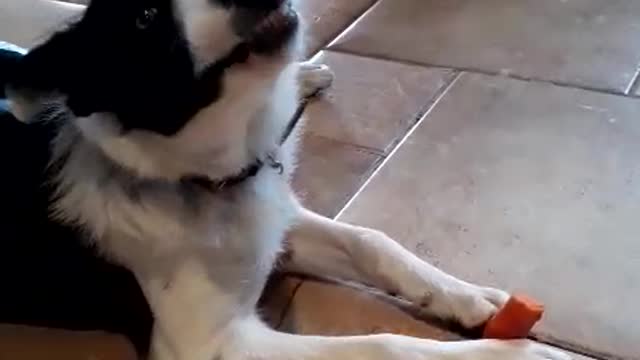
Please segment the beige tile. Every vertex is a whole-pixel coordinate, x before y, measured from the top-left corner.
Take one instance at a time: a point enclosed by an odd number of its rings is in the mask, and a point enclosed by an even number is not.
[[[534,78],[618,91],[624,91],[630,83],[640,61],[640,46],[634,39],[640,38],[640,2],[633,0],[606,1],[596,0],[573,1],[569,0],[487,0],[483,1],[465,0],[381,0],[368,15],[333,47],[360,53],[437,65],[477,69],[494,72],[512,73],[521,77]]]
[[[382,229],[422,257],[465,279],[529,293],[545,302],[548,309],[545,319],[537,331],[541,336],[630,359],[640,359],[640,313],[637,308],[640,297],[640,223],[637,218],[640,211],[640,141],[640,100],[558,87],[552,85],[465,74],[453,86],[416,130],[378,173],[342,216],[343,220]]]
[[[450,80],[453,75],[450,70],[419,67],[329,52],[324,52],[313,61],[331,66],[336,76],[334,84],[325,94],[308,106],[307,114],[310,119],[307,131],[312,133],[385,152],[402,137],[406,132],[418,119],[419,113]]]
[[[377,333],[393,333],[426,338],[443,339],[456,339],[460,337],[432,326],[411,316],[397,307],[366,292],[342,286],[314,281],[305,281],[296,294],[283,322],[282,329],[296,334],[331,335],[361,335]]]
[[[305,31],[305,44],[307,48],[307,55],[313,54],[326,45],[349,26],[350,24],[375,2],[375,0],[352,0],[348,1],[340,0],[293,0],[294,5],[301,15],[306,27]]]
[[[57,29],[71,18],[79,15],[84,8],[78,5],[45,0],[2,0],[0,3],[0,40],[7,41],[26,48],[30,47],[43,40],[52,32]]]
[[[333,140],[317,136],[307,135],[302,142],[298,168],[294,174],[293,187],[302,199],[304,205],[313,210],[326,216],[333,217],[357,191],[376,165],[382,160],[381,156],[351,145],[340,143]]]

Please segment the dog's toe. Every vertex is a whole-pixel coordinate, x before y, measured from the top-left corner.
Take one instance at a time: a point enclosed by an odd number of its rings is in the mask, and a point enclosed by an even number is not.
[[[303,98],[311,97],[315,95],[319,92],[331,86],[334,78],[334,75],[328,66],[322,64],[302,63],[300,65],[299,76],[300,96]]]

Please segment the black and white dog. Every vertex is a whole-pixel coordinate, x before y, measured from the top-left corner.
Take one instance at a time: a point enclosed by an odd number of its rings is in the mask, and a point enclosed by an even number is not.
[[[281,144],[281,138],[298,105],[299,96],[329,85],[332,78],[328,68],[294,61],[301,45],[298,17],[288,0],[94,0],[80,19],[17,61],[11,73],[7,90],[14,115],[24,122],[2,121],[3,203],[3,236],[0,255],[3,284],[0,321],[105,329],[127,333],[142,349],[146,332],[151,334],[149,358],[157,360],[313,360],[366,359],[375,360],[440,359],[515,360],[567,359],[566,355],[533,342],[484,340],[448,343],[391,335],[331,338],[282,334],[263,325],[254,307],[286,241],[288,254],[285,270],[366,283],[404,297],[434,316],[454,319],[469,328],[484,323],[508,297],[504,291],[469,284],[435,269],[378,231],[333,221],[303,208],[290,189],[289,177],[295,163],[296,131]]]

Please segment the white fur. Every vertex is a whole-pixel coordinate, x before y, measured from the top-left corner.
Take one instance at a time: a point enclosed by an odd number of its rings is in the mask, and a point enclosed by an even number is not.
[[[56,143],[57,152],[74,147],[58,178],[61,197],[55,208],[58,217],[85,226],[104,253],[132,270],[142,286],[155,317],[151,356],[152,360],[338,360],[365,359],[372,360],[439,359],[516,360],[566,359],[565,355],[528,341],[482,341],[447,343],[390,335],[335,338],[283,334],[267,328],[258,318],[254,309],[288,231],[292,255],[289,269],[362,282],[402,295],[436,316],[456,318],[468,327],[484,322],[507,299],[504,292],[463,282],[430,266],[380,232],[336,222],[301,208],[290,189],[289,176],[295,164],[296,133],[280,148],[276,143],[297,105],[300,81],[305,95],[328,85],[333,77],[327,68],[293,64],[294,53],[276,58],[256,58],[229,71],[224,80],[224,93],[218,101],[198,113],[178,134],[170,138],[140,130],[121,135],[116,120],[103,113],[79,120],[79,127],[65,127]],[[217,59],[237,42],[229,27],[229,14],[203,0],[176,0],[189,42],[200,67]],[[272,152],[287,171],[283,175],[268,167],[242,185],[217,193],[201,192],[193,205],[180,194],[177,182],[185,174],[204,174],[214,179],[235,173],[256,157]],[[110,182],[101,156],[133,169],[136,175],[167,181],[140,191],[136,202],[127,197],[117,181]]]
[[[301,63],[299,82],[301,97],[306,98],[315,95],[318,91],[326,89],[333,83],[334,75],[328,66],[323,64],[305,63]]]
[[[196,61],[196,65],[200,70],[211,62],[222,57],[229,52],[240,39],[233,33],[231,25],[231,13],[218,6],[213,6],[214,1],[204,0],[175,0],[175,7],[181,18],[187,38],[190,42],[192,49],[192,53]]]

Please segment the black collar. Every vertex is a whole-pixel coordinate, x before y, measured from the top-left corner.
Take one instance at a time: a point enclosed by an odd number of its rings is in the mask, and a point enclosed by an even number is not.
[[[264,160],[260,159],[255,160],[236,174],[217,179],[212,179],[204,175],[195,175],[183,177],[182,181],[200,186],[211,192],[217,192],[234,187],[253,177],[255,177],[260,171],[266,165],[276,170],[281,175],[284,171],[284,166],[274,158],[276,157],[269,153]],[[288,136],[283,138],[283,143],[288,137]]]
[[[183,181],[197,185],[206,189],[211,192],[217,192],[238,185],[248,179],[256,176],[263,167],[264,163],[262,160],[258,159],[243,169],[237,174],[218,179],[211,179],[204,175],[198,175],[183,177]]]

